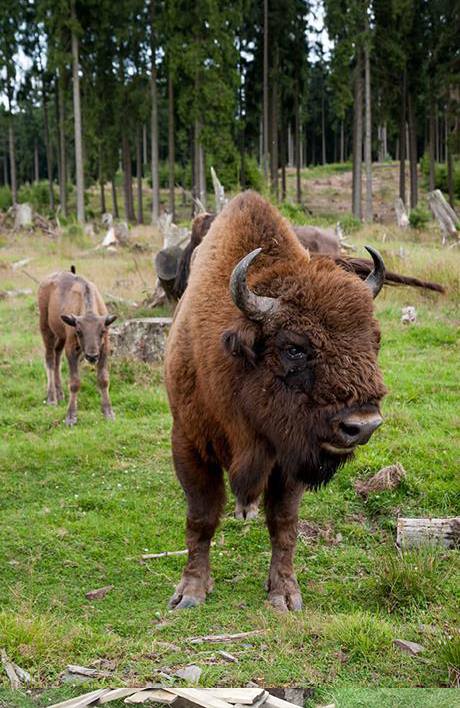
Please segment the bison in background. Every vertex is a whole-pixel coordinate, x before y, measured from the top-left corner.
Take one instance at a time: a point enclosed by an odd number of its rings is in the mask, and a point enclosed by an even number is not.
[[[267,587],[271,604],[281,610],[300,610],[302,601],[293,566],[299,504],[305,488],[314,489],[327,482],[344,462],[351,458],[358,444],[365,444],[382,421],[378,405],[386,392],[377,362],[380,338],[379,326],[373,315],[373,299],[384,284],[385,274],[382,258],[370,248],[375,267],[364,282],[326,257],[311,258],[288,223],[275,208],[256,193],[246,192],[234,198],[214,221],[196,256],[187,288],[177,308],[166,350],[166,384],[173,417],[172,450],[176,473],[186,495],[188,562],[169,606],[180,609],[202,603],[212,588],[209,558],[210,543],[222,513],[225,497],[223,470],[228,470],[231,487],[240,505],[248,508],[263,492],[272,553]]]

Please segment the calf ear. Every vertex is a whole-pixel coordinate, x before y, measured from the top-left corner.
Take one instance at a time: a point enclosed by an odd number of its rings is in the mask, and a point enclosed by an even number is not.
[[[252,366],[255,366],[257,355],[255,349],[256,334],[253,328],[243,327],[236,330],[226,330],[222,335],[222,341],[225,351],[234,357],[238,357],[243,359]]]
[[[67,324],[72,327],[76,327],[77,323],[76,317],[73,315],[61,315],[61,319]]]
[[[117,315],[108,315],[105,319],[105,326],[108,327],[117,319]]]

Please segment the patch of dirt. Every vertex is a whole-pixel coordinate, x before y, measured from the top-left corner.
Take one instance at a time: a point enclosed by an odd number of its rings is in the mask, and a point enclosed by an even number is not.
[[[308,544],[320,541],[324,541],[328,545],[338,545],[342,540],[342,536],[340,533],[336,533],[332,525],[328,524],[321,526],[313,522],[302,520],[298,522],[298,539],[304,543]]]

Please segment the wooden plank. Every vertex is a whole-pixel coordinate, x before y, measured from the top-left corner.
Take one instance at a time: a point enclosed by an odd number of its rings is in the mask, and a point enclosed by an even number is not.
[[[167,690],[161,689],[147,689],[141,690],[131,695],[124,700],[124,703],[129,704],[156,703],[170,704],[177,700],[177,696]]]
[[[49,708],[85,708],[90,705],[95,703],[98,699],[111,690],[110,688],[103,688],[82,695],[78,697],[75,697],[59,703],[49,706]]]
[[[142,690],[139,686],[134,688],[118,688],[111,690],[105,695],[98,700],[96,705],[102,705],[118,699],[124,698],[134,693],[138,692]]]
[[[172,687],[167,690],[177,695],[205,708],[232,708],[231,704],[221,699],[215,697],[208,693],[204,689],[184,688],[172,688]]]
[[[269,694],[264,704],[268,708],[293,708],[294,704],[290,703],[290,702],[280,698],[274,696]]]
[[[264,695],[264,689],[248,688],[206,688],[204,689],[200,689],[212,694],[217,698],[221,699],[233,704],[248,705],[252,705]]]

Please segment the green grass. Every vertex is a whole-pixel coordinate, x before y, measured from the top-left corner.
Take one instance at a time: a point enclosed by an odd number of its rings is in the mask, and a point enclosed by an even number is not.
[[[120,685],[156,680],[161,669],[173,671],[192,662],[203,668],[202,685],[243,685],[251,679],[262,684],[323,686],[340,706],[357,705],[348,694],[356,685],[370,689],[358,699],[370,705],[397,705],[397,699],[388,690],[386,702],[371,701],[372,688],[452,687],[458,679],[458,551],[398,555],[394,543],[397,516],[446,516],[458,514],[458,254],[439,250],[425,234],[415,243],[403,243],[407,254],[401,265],[398,255],[402,242],[390,233],[383,244],[378,227],[352,235],[358,245],[370,241],[381,248],[392,267],[449,283],[449,296],[442,297],[405,290],[388,290],[376,301],[382,328],[381,366],[390,392],[384,404],[385,425],[328,487],[304,497],[300,516],[319,527],[318,539],[299,541],[295,564],[306,607],[300,614],[281,616],[267,606],[264,588],[270,554],[264,520],[244,524],[233,519],[233,501],[230,497],[211,553],[216,588],[204,607],[178,614],[167,611],[167,602],[183,568],[183,556],[140,562],[142,553],[184,548],[185,501],[172,469],[169,438],[171,422],[161,371],[139,363],[111,362],[112,398],[117,420],[109,425],[101,416],[93,371],[84,367],[78,427],[69,431],[63,424],[65,409],[44,406],[45,379],[34,298],[0,301],[0,642],[13,661],[31,672],[34,689],[54,686],[68,663],[88,665],[103,658],[114,662],[113,683]],[[408,473],[400,488],[362,500],[354,491],[352,482],[398,460]],[[110,260],[99,255],[81,262],[80,272],[92,271],[111,290],[111,279],[135,277],[131,261],[121,256]],[[70,244],[63,254],[55,243],[30,237],[29,243],[36,275],[55,269],[75,255]],[[263,629],[262,635],[226,646],[190,644],[187,639],[196,635]],[[30,287],[25,277],[7,270],[8,263],[21,255],[19,237],[0,251],[2,287]],[[13,704],[0,693],[0,705],[45,705],[47,693],[33,697],[18,693]],[[409,302],[418,308],[418,325],[407,328],[400,324],[400,306]],[[420,642],[426,650],[415,658],[392,646],[397,638]],[[450,692],[425,692],[427,705],[453,705]],[[85,592],[109,584],[114,586],[103,600],[87,601]],[[239,658],[237,664],[228,664],[216,651],[224,647]],[[142,268],[148,268],[150,253],[139,257]],[[76,693],[105,683],[97,680]],[[61,700],[71,694],[71,687],[64,687]],[[7,687],[7,678],[0,673],[0,686]]]

